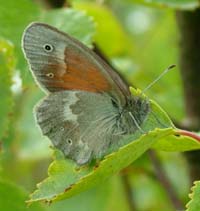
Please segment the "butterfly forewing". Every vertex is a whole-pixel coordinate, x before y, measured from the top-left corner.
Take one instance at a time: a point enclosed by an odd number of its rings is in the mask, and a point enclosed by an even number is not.
[[[107,92],[119,100],[123,104],[125,104],[126,96],[130,94],[128,87],[124,81],[120,78],[118,74],[111,69],[106,63],[89,49],[77,40],[64,33],[57,30],[57,29],[42,23],[33,23],[25,30],[23,38],[23,48],[26,56],[29,62],[34,76],[41,86],[45,89],[51,92],[63,90],[79,90],[91,92]]]

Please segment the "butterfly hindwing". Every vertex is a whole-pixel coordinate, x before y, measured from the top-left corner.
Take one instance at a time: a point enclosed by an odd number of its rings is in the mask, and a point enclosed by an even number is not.
[[[43,134],[49,137],[55,147],[59,148],[63,152],[65,156],[74,160],[79,164],[87,163],[92,158],[99,158],[103,156],[111,143],[115,141],[117,143],[122,134],[122,130],[117,123],[118,115],[119,115],[118,110],[113,105],[112,100],[109,96],[95,93],[90,93],[79,91],[62,91],[60,92],[50,93],[47,97],[42,100],[36,108],[36,119],[41,129]]]

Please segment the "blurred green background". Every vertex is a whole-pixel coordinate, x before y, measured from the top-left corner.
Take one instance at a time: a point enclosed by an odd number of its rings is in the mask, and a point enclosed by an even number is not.
[[[175,122],[181,122],[185,115],[181,80],[179,72],[178,58],[179,46],[179,35],[173,9],[191,9],[196,7],[198,1],[154,1],[149,6],[148,1],[114,0],[101,0],[91,1],[77,0],[66,2],[57,0],[57,5],[52,6],[51,1],[30,0],[6,1],[0,0],[0,119],[0,140],[1,144],[0,169],[0,210],[45,210],[50,211],[79,210],[83,211],[126,210],[130,210],[127,194],[127,190],[124,181],[124,175],[128,174],[128,182],[131,187],[132,199],[137,211],[157,211],[161,210],[170,211],[174,210],[162,185],[158,182],[152,165],[147,155],[145,155],[127,169],[99,186],[70,199],[55,203],[50,206],[45,204],[35,204],[27,208],[24,201],[28,199],[28,194],[34,190],[37,183],[47,176],[47,169],[52,159],[52,153],[49,140],[43,137],[34,120],[33,107],[44,94],[36,84],[29,70],[21,49],[21,39],[23,31],[28,24],[33,21],[42,21],[59,27],[91,47],[93,42],[109,61],[127,80],[133,86],[142,90],[151,82],[166,68],[172,64],[177,64],[176,68],[171,71],[145,93],[161,105]],[[163,165],[165,171],[180,198],[184,204],[188,201],[188,194],[190,186],[188,167],[184,157],[178,153],[169,153],[159,152],[158,156]],[[61,5],[62,9],[54,9]]]

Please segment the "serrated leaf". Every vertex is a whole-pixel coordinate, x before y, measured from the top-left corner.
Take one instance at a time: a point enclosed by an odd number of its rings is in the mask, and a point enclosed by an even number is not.
[[[60,9],[48,11],[42,14],[41,21],[49,24],[54,26],[67,33],[76,38],[85,44],[89,46],[91,46],[92,41],[94,33],[95,33],[95,24],[92,17],[89,16],[85,14],[85,12],[80,11],[73,9],[68,9]]]
[[[134,3],[141,3],[152,6],[159,6],[163,8],[167,7],[177,9],[188,10],[192,10],[198,8],[199,6],[200,5],[198,0],[135,0],[137,1],[133,0],[128,0],[131,1]]]
[[[191,199],[187,205],[186,204],[187,210],[185,211],[196,211],[200,210],[200,181],[196,181],[195,183],[194,181],[194,186],[192,188],[192,193],[189,195]]]
[[[112,12],[108,7],[90,2],[77,2],[73,4],[75,8],[86,11],[88,15],[92,16],[97,24],[97,32],[95,35],[95,41],[100,49],[102,49],[104,53],[108,56],[118,56],[123,54],[128,51],[130,44],[126,35],[117,19],[112,13]]]
[[[0,104],[0,120],[1,118],[0,125],[0,138],[2,138],[5,134],[8,128],[8,126],[12,109],[13,105],[13,101],[11,89],[12,81],[12,77],[15,61],[14,57],[13,56],[13,45],[10,43],[4,40],[0,39],[0,88],[1,92],[0,97],[1,97]]]
[[[35,205],[28,207],[27,206],[25,202],[25,201],[27,194],[19,187],[6,181],[0,180],[0,210],[11,211],[43,211],[44,209],[40,206],[35,204]]]
[[[100,184],[98,186],[77,195],[67,200],[63,200],[56,203],[51,204],[51,205],[48,210],[49,211],[66,211],[64,210],[74,211],[78,210],[83,211],[106,211],[110,210],[121,211],[129,211],[129,207],[127,201],[126,195],[124,193],[124,187],[120,175],[117,175],[111,178],[103,184],[104,185]]]
[[[63,158],[55,161],[51,164],[49,170],[49,177],[38,185],[38,190],[35,191],[31,196],[30,202],[41,200],[45,200],[49,201],[54,200],[59,200],[70,197],[96,185],[101,183],[107,178],[108,178],[117,172],[131,163],[147,150],[158,139],[164,136],[168,135],[173,131],[170,129],[165,129],[161,130],[156,130],[148,134],[143,136],[137,140],[119,149],[119,151],[113,153],[106,156],[104,160],[97,167],[91,168],[84,167],[76,170],[76,166],[74,163],[70,162]]]

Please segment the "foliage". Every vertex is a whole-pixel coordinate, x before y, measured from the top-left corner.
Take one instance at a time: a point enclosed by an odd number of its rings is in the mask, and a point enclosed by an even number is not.
[[[1,92],[0,111],[0,142],[4,143],[1,149],[0,170],[0,210],[45,210],[49,211],[66,210],[129,210],[130,196],[127,195],[126,183],[123,179],[128,176],[128,182],[134,197],[135,205],[139,210],[164,210],[169,211],[173,210],[166,193],[161,184],[156,180],[152,165],[145,152],[151,149],[156,150],[166,173],[184,204],[187,202],[187,194],[189,190],[189,175],[187,165],[183,157],[179,152],[200,149],[200,144],[198,138],[189,134],[182,133],[174,125],[166,113],[155,101],[162,105],[176,123],[184,118],[184,110],[181,81],[178,71],[179,67],[168,74],[149,90],[147,96],[151,98],[151,111],[141,128],[147,133],[142,134],[139,131],[127,138],[123,147],[105,156],[102,160],[83,167],[78,167],[71,161],[64,158],[60,151],[53,149],[53,161],[50,161],[52,152],[49,148],[50,142],[42,136],[34,120],[32,110],[37,101],[42,98],[43,94],[36,85],[31,75],[21,50],[21,37],[24,29],[31,21],[40,21],[53,25],[75,37],[91,48],[93,41],[114,67],[133,85],[142,89],[165,68],[172,63],[178,63],[177,34],[176,26],[173,17],[174,10],[165,10],[160,8],[194,9],[199,5],[198,1],[192,0],[177,1],[173,0],[155,0],[151,1],[141,0],[136,1],[128,0],[123,1],[115,0],[107,1],[103,4],[99,2],[75,0],[71,2],[72,8],[66,8],[51,10],[45,10],[42,5],[32,1],[18,0],[20,1],[1,1],[0,14],[0,88]],[[191,199],[187,206],[188,211],[198,210],[199,204],[199,182],[195,182]],[[40,205],[38,201],[52,202],[57,201],[50,206]],[[131,88],[132,95],[140,95],[141,91]],[[35,202],[28,209],[25,203],[28,199],[29,203]],[[39,182],[36,191],[34,186]],[[27,193],[33,192],[29,198]],[[180,178],[179,172],[184,176]]]
[[[0,139],[4,136],[8,129],[8,125],[11,117],[11,115],[13,104],[13,100],[11,90],[12,80],[12,76],[14,65],[15,59],[13,56],[13,46],[9,43],[6,41],[2,39],[1,41],[0,39],[0,66],[1,64],[0,71],[0,76],[1,74],[0,83],[1,96],[0,107],[1,112],[0,115],[0,120],[1,118],[0,125]]]
[[[35,211],[43,211],[44,209],[39,205],[34,204],[36,205],[31,206],[28,208],[25,202],[27,195],[27,193],[19,187],[4,180],[0,180],[0,196],[1,194],[0,201],[0,210],[7,210],[24,211],[28,211],[26,210]]]
[[[192,188],[192,193],[190,195],[191,200],[190,201],[186,206],[187,206],[187,211],[195,211],[200,209],[200,203],[199,199],[200,189],[200,181],[196,181],[198,182],[195,182],[193,187]]]
[[[63,9],[45,12],[44,12],[42,16],[41,21],[54,26],[58,28],[63,31],[67,32],[67,33],[81,41],[85,44],[91,47],[91,43],[93,39],[93,36],[95,32],[95,24],[92,17],[85,14],[85,12],[81,11],[79,12],[73,9],[67,8],[69,9]]]
[[[149,4],[153,6],[158,6],[166,8],[165,7],[187,10],[192,9],[198,8],[197,7],[199,6],[199,2],[196,0],[184,0],[180,1],[176,0],[154,0],[150,1],[146,0],[136,0],[140,3]]]

